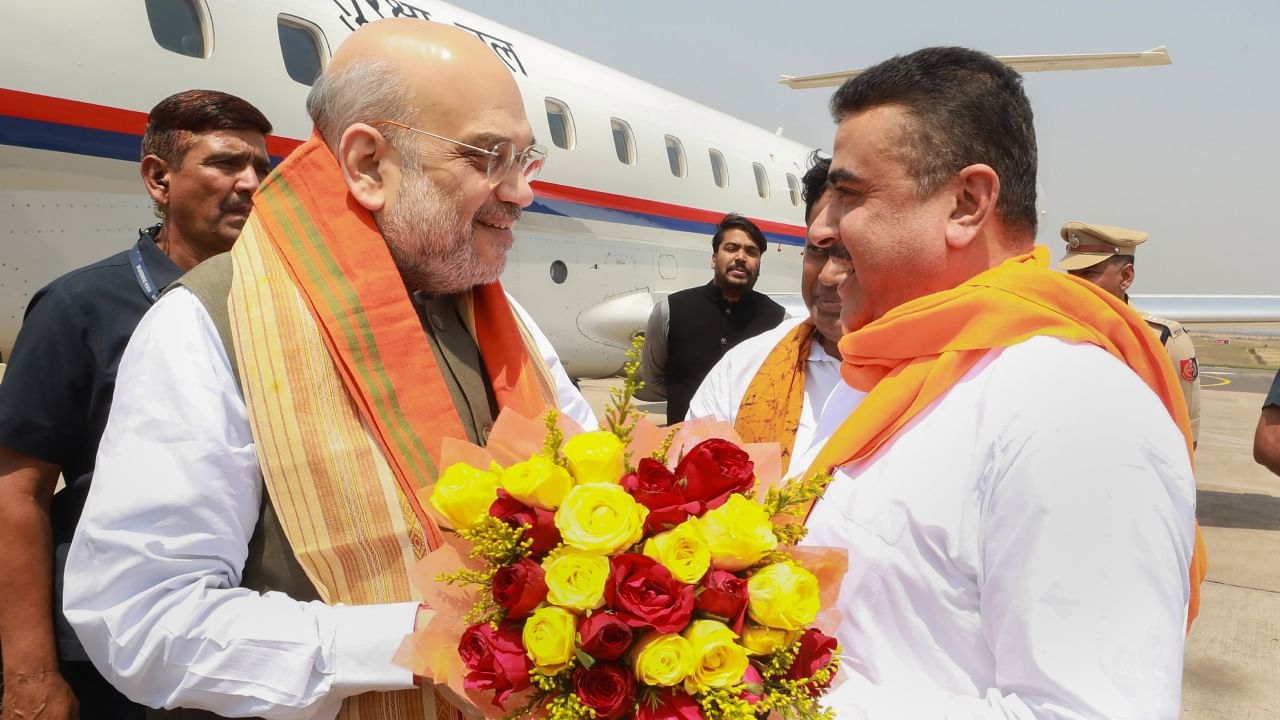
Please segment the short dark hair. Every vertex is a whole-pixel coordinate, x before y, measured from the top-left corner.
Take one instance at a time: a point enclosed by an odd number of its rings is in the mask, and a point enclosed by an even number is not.
[[[186,153],[194,143],[194,134],[221,129],[255,129],[266,135],[271,133],[272,125],[258,109],[243,99],[227,93],[213,90],[188,90],[168,96],[150,110],[141,145],[142,156],[155,155],[174,167],[180,167]]]
[[[762,254],[767,248],[767,242],[764,234],[750,219],[732,212],[725,215],[718,224],[712,240],[713,253],[718,251],[724,235],[727,231],[736,229],[745,232],[757,246]]]
[[[970,164],[984,163],[992,167],[1000,178],[1001,190],[996,209],[999,217],[1011,226],[1027,229],[1033,236],[1037,227],[1036,198],[1037,149],[1031,107],[1018,73],[986,53],[959,47],[934,47],[891,58],[846,81],[832,97],[829,107],[837,124],[852,114],[880,106],[898,105],[915,121],[904,130],[900,159],[915,180],[917,195],[928,196]]]
[[[802,197],[805,208],[804,218],[807,225],[814,206],[827,190],[828,176],[832,159],[819,156],[819,152],[815,150],[810,156],[810,167],[804,174],[802,178]]]

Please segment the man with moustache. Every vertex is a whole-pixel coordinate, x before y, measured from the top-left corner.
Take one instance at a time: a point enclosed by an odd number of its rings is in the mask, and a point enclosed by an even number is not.
[[[842,405],[834,392],[818,424],[834,426],[812,467],[833,472],[834,479],[808,515],[806,544],[846,547],[851,561],[837,600],[843,621],[838,632],[847,680],[823,700],[842,718],[1178,717],[1185,632],[1197,609],[1202,556],[1196,556],[1190,426],[1166,353],[1143,319],[1110,293],[1049,269],[1048,251],[1034,244],[1036,151],[1031,109],[1016,72],[987,55],[963,48],[930,48],[886,61],[845,83],[830,101],[837,128],[830,178],[832,198],[823,212],[850,253],[853,270],[841,288],[845,334],[840,343],[843,379],[866,396]]]
[[[849,253],[837,239],[834,226],[815,222],[829,200],[827,178],[831,160],[814,156],[812,165],[801,180],[808,232],[802,267],[801,294],[810,316],[796,323],[785,323],[775,329],[749,339],[732,349],[712,368],[691,400],[687,417],[710,417],[732,423],[745,442],[780,442],[783,467],[788,476],[806,469],[807,465],[792,465],[793,452],[806,450],[813,442],[819,413],[832,390],[841,383],[838,345],[841,335],[839,285],[849,271]]]
[[[118,363],[132,331],[166,285],[205,259],[230,249],[249,215],[254,192],[271,167],[264,137],[273,129],[261,112],[243,99],[218,91],[190,90],[167,97],[151,108],[142,139],[140,173],[161,223],[140,231],[133,247],[58,278],[31,297],[0,392],[0,596],[0,638],[4,659],[3,718],[141,719],[144,710],[123,697],[97,673],[62,615],[63,563],[94,474],[94,460],[110,408]],[[67,484],[55,494],[60,474]]]
[[[441,446],[448,438],[483,443],[500,409],[511,408],[530,417],[554,405],[586,427],[595,422],[544,338],[496,283],[512,241],[511,226],[532,199],[529,181],[543,161],[511,73],[488,47],[458,27],[396,18],[362,26],[342,43],[307,99],[316,132],[266,179],[244,232],[229,257],[197,267],[144,318],[124,355],[116,398],[99,455],[99,470],[68,560],[67,615],[95,663],[123,693],[172,717],[359,718],[437,718],[457,713],[429,683],[421,685],[392,658],[420,615],[420,596],[409,580],[410,568],[442,542],[441,531],[422,510],[422,494],[442,472]]]
[[[705,376],[726,352],[745,340],[776,327],[785,318],[785,308],[754,289],[767,243],[764,234],[752,221],[738,214],[730,213],[721,220],[712,239],[712,257],[713,279],[706,285],[674,293],[656,304],[647,323],[640,372],[645,384],[640,397],[647,399],[667,400],[666,415],[669,424],[685,418],[692,397]]]

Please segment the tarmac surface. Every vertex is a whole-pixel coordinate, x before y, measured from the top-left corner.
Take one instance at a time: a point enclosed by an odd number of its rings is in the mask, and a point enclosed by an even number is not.
[[[1188,638],[1184,659],[1182,720],[1256,720],[1280,718],[1280,479],[1252,461],[1252,440],[1262,401],[1275,375],[1275,371],[1203,367],[1202,376],[1201,436],[1196,458],[1198,515],[1209,553],[1209,572],[1202,589],[1202,611]],[[581,389],[598,415],[607,401],[609,388],[620,385],[620,380],[582,380]],[[666,416],[664,403],[642,403],[640,407],[660,421]]]

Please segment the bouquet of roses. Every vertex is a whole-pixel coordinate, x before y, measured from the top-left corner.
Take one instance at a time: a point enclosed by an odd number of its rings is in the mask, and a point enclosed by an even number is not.
[[[442,525],[454,531],[448,545],[424,559],[415,579],[437,613],[410,641],[403,656],[416,672],[450,686],[481,708],[497,706],[510,717],[537,716],[558,720],[635,718],[751,718],[772,711],[794,718],[824,717],[816,699],[830,686],[838,666],[838,650],[829,617],[818,623],[822,606],[832,604],[846,560],[840,551],[794,547],[805,531],[797,515],[822,492],[830,478],[822,475],[769,488],[778,463],[776,445],[740,447],[727,424],[689,423],[665,435],[630,407],[636,383],[633,368],[607,414],[609,430],[577,433],[551,410],[541,424],[503,414],[485,449],[452,447],[455,461],[424,495]]]

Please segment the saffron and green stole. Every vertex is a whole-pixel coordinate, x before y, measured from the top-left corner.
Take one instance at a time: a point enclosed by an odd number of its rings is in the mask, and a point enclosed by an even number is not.
[[[817,333],[812,319],[806,319],[785,335],[772,349],[750,383],[739,405],[734,428],[746,443],[779,442],[781,451],[781,467],[785,470],[789,465],[802,412],[809,354]]]
[[[295,555],[324,602],[357,605],[421,600],[408,578],[411,566],[442,543],[441,531],[423,510],[418,493],[439,478],[441,440],[467,436],[417,313],[374,220],[348,193],[333,154],[316,135],[273,171],[255,197],[255,208],[232,252],[234,275],[228,304],[241,381],[265,486]],[[461,311],[473,332],[498,404],[531,417],[554,405],[554,386],[539,353],[522,331],[499,284],[473,288]],[[457,713],[430,688],[389,693],[366,693],[346,700],[339,718],[377,720],[453,717]]]
[[[1128,305],[1091,283],[1049,270],[1049,251],[1038,245],[1032,252],[1009,260],[952,289],[921,297],[898,307],[841,339],[842,376],[850,386],[868,393],[855,410],[830,437],[807,472],[827,470],[870,457],[912,419],[950,389],[992,349],[1009,347],[1039,335],[1096,345],[1128,365],[1160,399],[1184,437],[1189,455],[1193,449],[1188,411],[1181,387],[1164,349],[1143,318]],[[1200,585],[1207,572],[1207,552],[1197,523],[1193,556],[1188,570],[1190,593],[1187,630],[1199,611]]]

